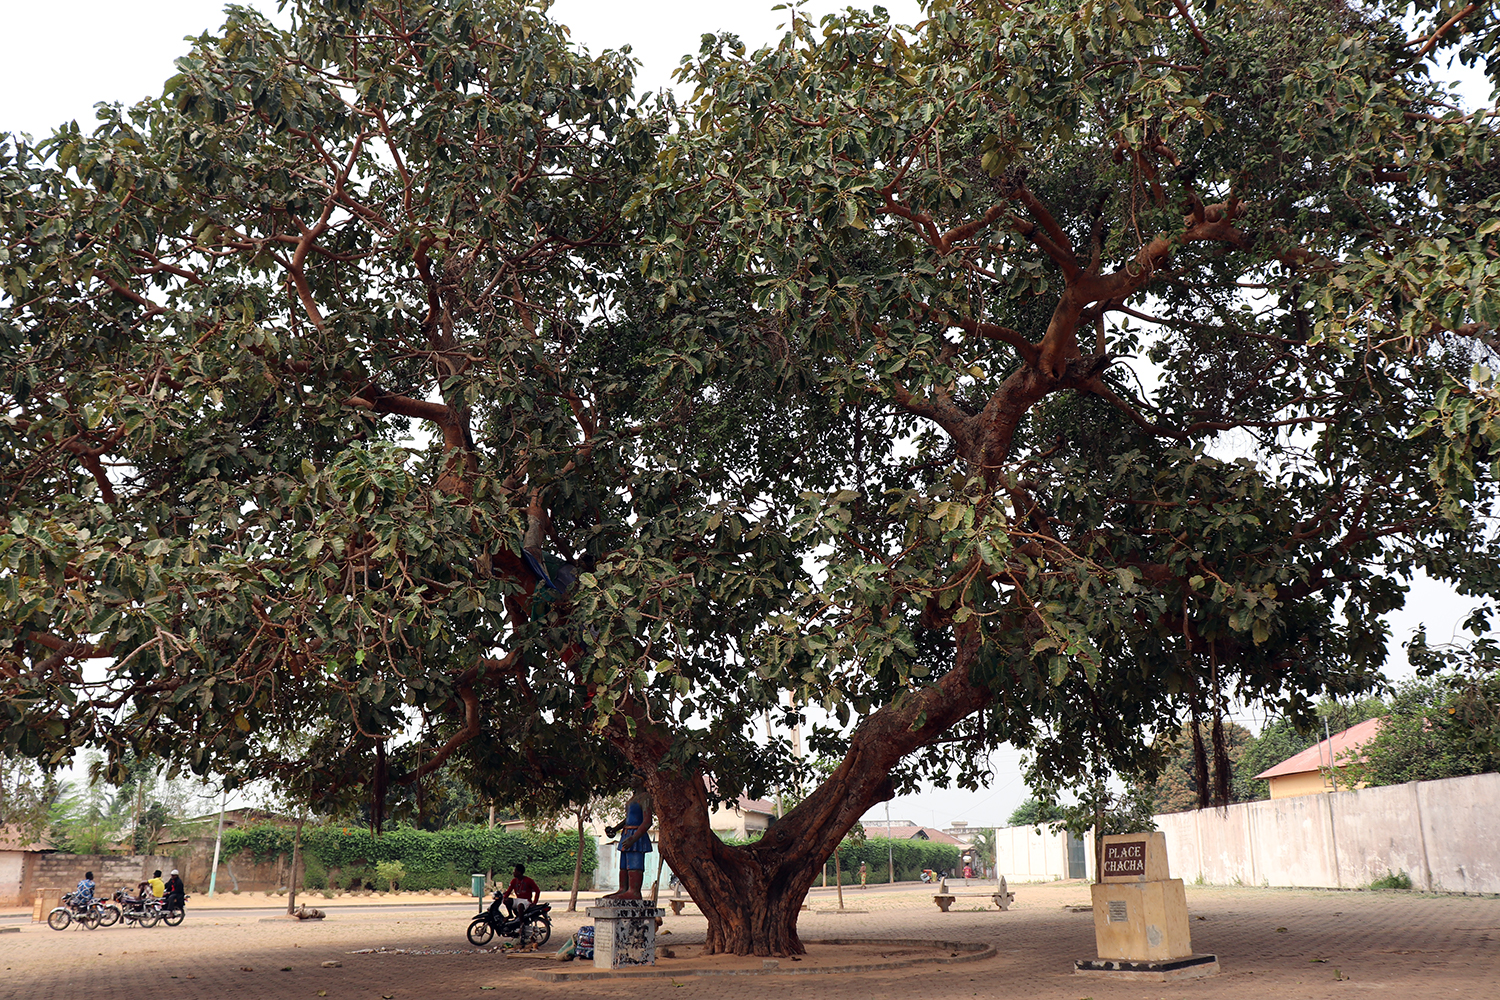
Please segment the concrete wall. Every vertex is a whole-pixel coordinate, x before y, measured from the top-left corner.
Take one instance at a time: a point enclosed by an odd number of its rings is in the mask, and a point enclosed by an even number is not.
[[[156,868],[167,872],[175,867],[181,869],[183,864],[171,856],[103,855],[75,855],[63,853],[33,854],[24,876],[23,901],[30,902],[38,889],[60,890],[57,895],[74,889],[87,871],[94,872],[97,896],[108,898],[116,889],[127,888],[132,890]]]
[[[1068,837],[1066,833],[1054,833],[1047,827],[1005,827],[996,831],[997,854],[996,861],[996,874],[1012,881],[1043,881],[1068,878]],[[1084,837],[1084,848],[1088,877],[1093,878],[1094,860],[1093,838],[1091,834]]]
[[[1348,888],[1363,886],[1392,873],[1406,872],[1415,888],[1500,894],[1500,841],[1494,836],[1500,811],[1500,773],[1237,804],[1231,807],[1155,816],[1157,827],[1166,834],[1173,876],[1210,883]]]
[[[28,852],[20,851],[0,850],[0,906],[16,906],[30,903],[23,892],[23,884]]]

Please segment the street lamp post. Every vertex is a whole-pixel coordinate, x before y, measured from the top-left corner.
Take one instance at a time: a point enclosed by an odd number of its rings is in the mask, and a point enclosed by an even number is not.
[[[887,824],[886,831],[886,836],[888,843],[889,884],[894,885],[894,879],[893,843],[891,836],[891,826],[888,800],[885,804],[886,820]]]

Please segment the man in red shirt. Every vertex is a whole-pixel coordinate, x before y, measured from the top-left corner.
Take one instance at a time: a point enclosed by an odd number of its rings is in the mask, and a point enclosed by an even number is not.
[[[524,865],[518,863],[513,870],[513,876],[504,893],[504,901],[512,916],[519,916],[529,906],[533,905],[539,900],[540,892],[538,884],[524,874]]]

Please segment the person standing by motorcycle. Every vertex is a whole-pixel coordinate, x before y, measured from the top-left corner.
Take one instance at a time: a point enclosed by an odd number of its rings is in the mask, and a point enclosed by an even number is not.
[[[521,916],[528,907],[538,902],[540,894],[539,885],[533,880],[524,874],[525,870],[524,865],[518,863],[513,869],[513,876],[504,893],[504,901],[508,910],[513,918]]]

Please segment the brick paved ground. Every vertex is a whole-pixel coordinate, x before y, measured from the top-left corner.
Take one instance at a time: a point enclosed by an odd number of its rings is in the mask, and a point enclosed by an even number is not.
[[[832,976],[752,976],[540,984],[523,974],[541,960],[471,952],[462,936],[471,910],[461,907],[334,907],[323,923],[272,923],[270,910],[193,908],[183,927],[58,932],[28,922],[19,933],[0,934],[0,1000],[52,1000],[56,998],[187,1000],[218,998],[312,998],[324,990],[327,1000],[442,1000],[525,994],[574,998],[759,1000],[768,994],[820,1000],[870,1000],[874,997],[956,998],[1013,996],[1051,1000],[1154,1000],[1168,996],[1203,1000],[1313,999],[1356,996],[1500,998],[1500,899],[1409,894],[1187,887],[1196,949],[1219,954],[1224,973],[1215,979],[1169,984],[1103,982],[1071,976],[1071,961],[1093,954],[1091,915],[1069,910],[1088,901],[1086,884],[1017,885],[1017,906],[1011,911],[937,913],[930,890],[847,892],[848,905],[868,913],[806,913],[800,926],[804,937],[929,938],[994,943],[997,956],[979,963]],[[702,916],[667,917],[665,942],[680,954],[692,954],[703,936]],[[464,952],[460,954],[350,954],[357,948],[382,947]],[[557,913],[554,946],[586,917]],[[833,906],[832,896],[814,893],[814,911]],[[326,960],[341,961],[341,968],[320,968]]]

